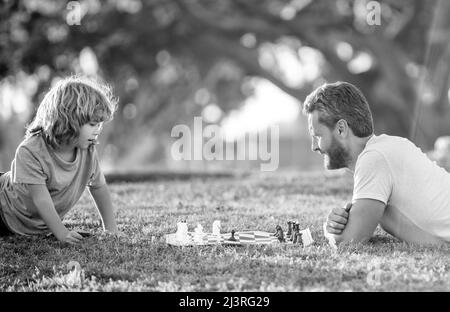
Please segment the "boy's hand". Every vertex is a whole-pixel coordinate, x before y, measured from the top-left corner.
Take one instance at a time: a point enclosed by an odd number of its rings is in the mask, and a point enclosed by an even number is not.
[[[68,243],[73,245],[80,244],[83,238],[80,234],[75,231],[68,231],[66,235],[61,238],[58,238],[58,240],[60,240],[62,242]]]
[[[329,214],[327,218],[326,227],[326,231],[331,234],[341,234],[345,227],[348,221],[349,213],[352,204],[348,203],[345,208],[334,208]]]

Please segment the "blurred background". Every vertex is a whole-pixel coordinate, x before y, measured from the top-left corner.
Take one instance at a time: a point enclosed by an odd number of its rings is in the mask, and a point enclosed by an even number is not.
[[[322,157],[311,152],[306,117],[301,114],[302,103],[308,93],[323,83],[341,80],[353,83],[363,91],[373,111],[376,132],[407,137],[445,166],[448,157],[450,128],[450,0],[392,0],[375,1],[357,0],[147,0],[88,0],[70,1],[42,0],[3,0],[0,7],[0,171],[8,171],[16,148],[45,93],[59,78],[72,74],[80,74],[98,78],[111,84],[120,103],[114,121],[105,126],[99,147],[103,168],[106,172],[152,170],[183,171],[246,170],[259,169],[258,161],[175,161],[171,155],[171,147],[176,139],[170,136],[174,125],[184,124],[192,128],[195,116],[202,116],[204,125],[218,125],[230,144],[245,139],[247,135],[277,124],[280,130],[279,153],[279,170],[316,170],[322,168]]]

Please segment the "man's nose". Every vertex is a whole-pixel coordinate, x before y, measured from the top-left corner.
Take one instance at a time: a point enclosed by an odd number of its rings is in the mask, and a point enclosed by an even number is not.
[[[319,151],[320,153],[320,149],[317,143],[313,140],[311,145],[311,149],[313,152],[317,152]]]

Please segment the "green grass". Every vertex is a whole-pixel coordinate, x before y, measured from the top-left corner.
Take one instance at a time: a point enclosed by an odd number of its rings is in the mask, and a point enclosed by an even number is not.
[[[255,175],[240,179],[227,178],[186,181],[166,181],[110,185],[113,200],[118,209],[118,224],[125,237],[114,237],[101,234],[98,217],[91,200],[86,194],[64,220],[68,227],[88,230],[96,234],[77,246],[65,246],[53,238],[37,237],[11,237],[0,240],[0,291],[232,291],[450,291],[450,247],[426,247],[405,244],[377,229],[374,237],[368,244],[342,245],[336,251],[328,246],[322,234],[322,224],[328,211],[333,207],[341,205],[351,198],[352,181],[350,176],[335,175],[326,177],[323,172],[279,174]],[[284,244],[232,247],[217,246],[175,247],[164,244],[164,234],[175,232],[178,219],[187,219],[191,231],[200,222],[208,232],[214,219],[221,219],[223,232],[246,230],[274,231],[278,223],[285,229],[288,219],[298,219],[302,228],[310,227],[316,244],[306,248]],[[77,261],[81,266],[83,278],[75,280],[67,266],[70,261]]]

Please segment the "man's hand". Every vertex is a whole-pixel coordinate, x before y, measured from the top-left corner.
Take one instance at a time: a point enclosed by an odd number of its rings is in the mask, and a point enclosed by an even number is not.
[[[334,208],[329,214],[327,218],[326,227],[326,231],[331,234],[341,234],[345,227],[348,221],[349,213],[350,208],[351,210],[352,203],[347,203],[346,207],[344,208]]]
[[[358,243],[367,241],[373,234],[383,215],[386,205],[384,202],[372,199],[357,199],[351,204],[347,204],[345,209],[334,209],[330,214],[327,220],[324,224],[325,237],[331,237],[335,243],[348,242]],[[351,208],[351,214],[349,212]]]

